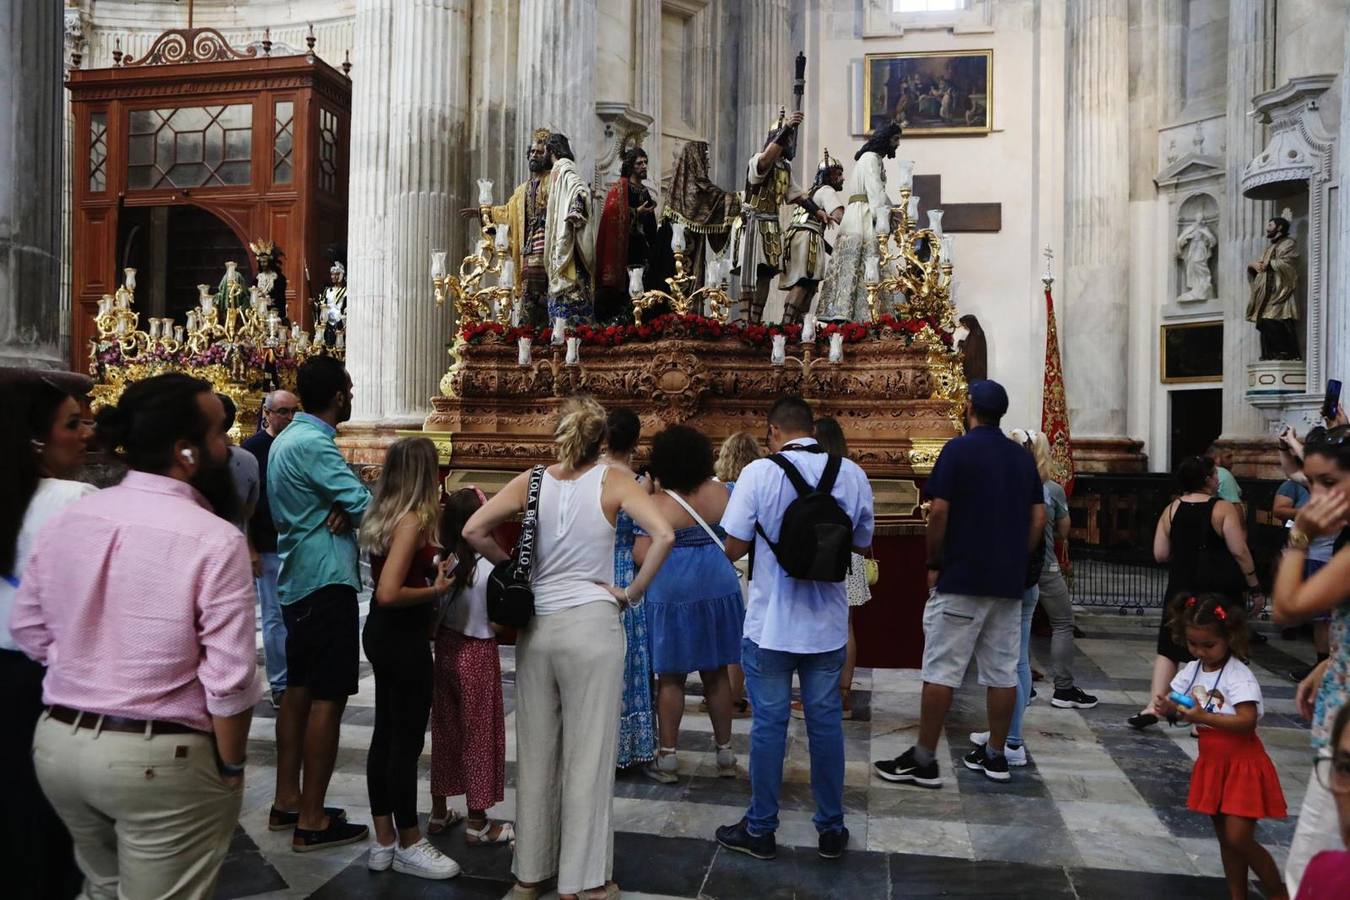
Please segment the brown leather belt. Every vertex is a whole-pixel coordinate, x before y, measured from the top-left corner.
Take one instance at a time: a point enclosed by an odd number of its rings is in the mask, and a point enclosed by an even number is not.
[[[55,720],[81,728],[96,729],[110,732],[144,734],[147,730],[147,724],[151,734],[204,734],[204,732],[179,723],[164,721],[148,721],[81,711],[57,705],[48,707],[48,714]]]

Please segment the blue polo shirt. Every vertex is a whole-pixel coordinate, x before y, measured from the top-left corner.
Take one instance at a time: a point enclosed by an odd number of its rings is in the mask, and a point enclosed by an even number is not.
[[[950,507],[937,590],[941,593],[1021,599],[1027,569],[1031,506],[1044,504],[1043,488],[1032,455],[993,426],[980,426],[945,444],[924,490],[932,498],[946,500]]]

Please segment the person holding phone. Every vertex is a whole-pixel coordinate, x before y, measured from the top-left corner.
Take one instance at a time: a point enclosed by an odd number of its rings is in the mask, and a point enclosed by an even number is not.
[[[374,831],[367,866],[376,872],[389,869],[427,879],[446,879],[459,873],[459,866],[422,837],[417,816],[418,763],[423,749],[432,702],[434,670],[428,635],[434,603],[449,587],[454,558],[436,562],[440,491],[437,452],[429,438],[404,438],[389,447],[370,508],[364,518],[360,533],[362,547],[369,552],[375,592],[362,636],[365,653],[372,666],[375,683],[375,720],[367,761],[367,780]]]

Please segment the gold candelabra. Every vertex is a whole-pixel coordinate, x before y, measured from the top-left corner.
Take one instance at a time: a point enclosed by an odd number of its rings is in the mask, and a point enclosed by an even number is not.
[[[446,250],[432,250],[432,280],[437,308],[443,306],[448,296],[451,300],[457,320],[461,325],[484,320],[510,324],[515,313],[516,294],[514,264],[510,256],[508,224],[493,221],[490,195],[491,181],[480,181],[480,203],[480,235],[475,252],[462,258],[457,276],[446,270]],[[489,275],[496,276],[497,284],[485,286],[482,281]],[[487,194],[483,193],[485,183]]]
[[[684,235],[685,227],[683,223],[672,221],[672,247],[675,263],[675,274],[665,279],[670,291],[645,290],[642,281],[643,270],[639,267],[631,268],[629,286],[635,323],[640,324],[645,311],[660,303],[666,303],[672,312],[682,316],[701,308],[703,303],[707,303],[712,318],[726,323],[731,305],[731,299],[727,291],[727,282],[730,272],[731,260],[717,260],[713,262],[715,284],[689,291],[690,286],[696,281],[695,275],[687,270],[686,244]]]
[[[942,210],[929,210],[930,227],[919,227],[917,210],[919,198],[913,195],[911,187],[906,183],[900,190],[901,204],[893,213],[894,229],[877,236],[877,256],[865,260],[865,279],[869,316],[874,322],[882,311],[879,306],[883,292],[891,298],[891,312],[899,318],[930,318],[949,330],[955,327],[952,285],[954,238],[941,230]]]

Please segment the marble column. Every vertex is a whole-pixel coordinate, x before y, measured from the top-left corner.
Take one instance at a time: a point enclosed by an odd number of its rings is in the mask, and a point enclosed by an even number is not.
[[[0,80],[0,214],[0,366],[64,367],[68,361],[68,312],[61,303],[62,101],[64,18],[61,4],[52,2],[11,2],[0,5],[0,43],[8,60],[6,77]]]
[[[595,110],[596,95],[595,72],[595,36],[597,32],[597,0],[521,0],[517,79],[517,145],[526,148],[535,129],[544,128],[561,132],[569,138],[580,176],[588,182],[594,177],[595,139],[600,127]],[[527,176],[523,155],[517,164],[517,181]]]
[[[1126,438],[1127,406],[1129,171],[1128,21],[1126,0],[1102,0],[1092,3],[1070,3],[1066,10],[1067,29],[1066,258],[1062,320],[1066,390],[1074,444]]]
[[[1256,438],[1265,434],[1260,415],[1246,399],[1248,365],[1259,357],[1259,338],[1254,326],[1244,318],[1249,292],[1245,264],[1261,255],[1265,245],[1264,224],[1270,214],[1270,203],[1246,199],[1241,193],[1240,173],[1265,146],[1266,128],[1249,115],[1252,97],[1274,86],[1274,0],[1231,0],[1228,16],[1226,135],[1225,165],[1227,172],[1218,258],[1218,295],[1224,308],[1224,401],[1222,425],[1224,439]]]
[[[392,296],[389,234],[386,213],[389,141],[390,75],[393,64],[393,12],[396,0],[356,0],[352,76],[353,108],[350,135],[351,168],[349,185],[347,366],[354,382],[354,421],[375,424],[383,417],[386,381],[395,377],[394,355],[386,338]]]
[[[649,182],[660,185],[664,166],[664,158],[661,140],[662,110],[662,64],[664,48],[662,41],[662,0],[636,0],[634,39],[634,67],[633,105],[637,111],[652,116],[652,124],[643,145],[649,156]]]
[[[470,77],[470,138],[468,147],[471,177],[493,180],[498,200],[503,201],[518,182],[518,166],[523,168],[526,145],[521,142],[517,123],[517,52],[519,36],[519,0],[473,0],[472,62]]]
[[[1327,359],[1324,368],[1331,375],[1345,381],[1344,373],[1350,373],[1350,304],[1346,298],[1350,298],[1350,212],[1346,208],[1346,195],[1338,191],[1340,210],[1337,220],[1337,228],[1331,237],[1333,258],[1336,262],[1335,271],[1331,273],[1329,298],[1338,298],[1339,302],[1328,303]],[[1339,85],[1340,121],[1336,150],[1336,164],[1342,183],[1348,182],[1346,173],[1350,173],[1350,78],[1346,74],[1350,65],[1350,24],[1344,34],[1344,60],[1340,67],[1341,75]],[[1310,389],[1315,390],[1322,386],[1314,385]]]
[[[740,49],[738,64],[737,182],[743,181],[749,158],[762,149],[766,135],[772,127],[780,106],[792,109],[793,56],[789,47],[789,0],[745,0],[740,6]]]

